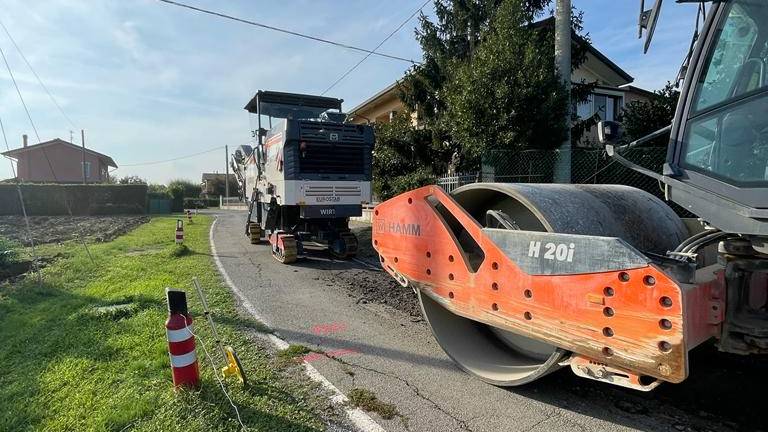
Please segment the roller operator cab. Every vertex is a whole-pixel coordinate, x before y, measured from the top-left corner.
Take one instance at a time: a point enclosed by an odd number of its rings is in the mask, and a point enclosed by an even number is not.
[[[372,126],[345,123],[346,116],[341,110],[342,100],[326,97],[265,91],[259,91],[245,108],[256,117],[251,120],[258,125],[253,133],[258,143],[252,150],[245,148],[234,156],[244,162],[243,189],[250,197],[250,209],[246,230],[248,236],[259,238],[264,233],[269,240],[276,258],[283,262],[291,262],[304,253],[312,250],[327,249],[335,256],[345,258],[354,256],[357,250],[357,238],[348,230],[349,217],[362,216],[362,206],[371,202],[372,151],[374,139]]]
[[[719,350],[737,355],[768,355],[768,2],[762,0],[698,1],[677,1],[694,4],[704,22],[684,65],[680,100],[673,124],[633,143],[621,142],[621,124],[601,121],[598,132],[608,154],[621,164],[659,181],[668,201],[676,203],[698,217],[683,220],[661,200],[639,189],[616,185],[526,184],[481,183],[464,186],[448,194],[435,185],[411,191],[376,206],[373,221],[373,243],[383,266],[399,283],[416,290],[424,316],[441,348],[465,371],[492,384],[506,386],[524,385],[567,365],[577,376],[646,391],[664,382],[679,383],[689,375],[689,351],[704,342],[714,342]],[[624,151],[670,133],[671,137],[663,173],[652,172],[622,157]],[[647,33],[646,51],[662,6],[660,0],[648,11],[641,4],[640,33]]]

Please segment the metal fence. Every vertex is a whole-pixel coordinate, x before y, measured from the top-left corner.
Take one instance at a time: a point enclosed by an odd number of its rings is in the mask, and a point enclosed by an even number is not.
[[[555,150],[533,150],[519,151],[493,150],[482,157],[482,167],[480,172],[439,177],[436,183],[450,192],[462,185],[477,182],[524,183],[552,183],[556,164],[561,152]],[[663,190],[657,181],[627,168],[608,156],[603,149],[572,149],[571,156],[572,184],[620,184],[639,188],[663,199]],[[648,147],[631,149],[622,155],[630,161],[656,172],[660,172],[666,159],[667,147]],[[670,202],[673,209],[681,216],[690,217],[690,213]]]
[[[457,188],[464,185],[484,181],[481,177],[481,172],[474,172],[476,173],[464,174],[455,174],[443,176],[438,179],[437,184],[441,186],[445,190],[450,193]]]

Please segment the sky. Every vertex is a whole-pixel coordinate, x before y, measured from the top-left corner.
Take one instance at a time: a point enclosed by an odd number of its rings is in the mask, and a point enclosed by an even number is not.
[[[203,172],[225,171],[224,144],[231,149],[250,141],[251,124],[244,106],[258,89],[320,94],[365,54],[198,13],[154,0],[0,0],[0,18],[26,57],[74,125],[57,108],[35,78],[5,33],[0,30],[0,47],[4,51],[42,141],[59,137],[68,141],[72,130],[79,145],[79,129],[85,129],[87,147],[112,156],[119,166],[112,176],[136,175],[158,184],[180,177],[198,182]],[[423,0],[181,0],[195,6],[372,50],[422,4]],[[688,49],[696,15],[695,5],[665,2],[650,54],[643,56],[636,28],[639,0],[572,0],[575,7],[584,12],[585,29],[596,47],[635,78],[634,85],[651,90],[661,88],[667,80],[673,80]],[[348,110],[401,77],[410,65],[405,62],[372,56],[326,95],[344,99],[344,107]],[[29,134],[31,143],[38,142],[4,65],[0,62],[0,116],[11,148],[21,147],[22,134]],[[385,53],[419,61],[422,53],[414,37],[415,17],[378,50]],[[0,160],[0,179],[12,177],[11,163],[6,159]],[[422,11],[428,16],[434,16],[431,2]],[[197,156],[157,163],[210,150]]]

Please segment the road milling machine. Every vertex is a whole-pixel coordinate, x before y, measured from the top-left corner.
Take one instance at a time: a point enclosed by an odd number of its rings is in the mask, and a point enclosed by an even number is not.
[[[362,215],[362,205],[371,202],[372,151],[374,138],[372,126],[346,123],[347,115],[341,112],[342,100],[327,97],[259,90],[244,108],[256,116],[257,129],[251,133],[257,141],[256,147],[241,146],[234,152],[231,164],[241,184],[240,189],[249,201],[249,211],[244,232],[257,244],[264,235],[269,240],[273,255],[279,262],[290,263],[309,251],[329,250],[336,258],[349,258],[356,254],[358,245],[356,236],[350,231],[348,224],[350,217]],[[269,130],[261,125],[266,120]]]
[[[661,200],[636,188],[614,185],[528,184],[479,183],[460,187],[450,194],[433,185],[404,193],[375,207],[373,220],[373,245],[380,256],[381,264],[400,284],[414,288],[425,318],[442,349],[465,371],[493,385],[514,386],[530,383],[564,366],[579,376],[647,392],[664,382],[679,383],[689,375],[689,351],[710,339],[725,353],[762,355],[768,352],[768,2],[761,0],[696,2],[705,24],[695,38],[685,66],[679,105],[671,126],[632,143],[619,145],[620,124],[602,121],[598,128],[607,152],[615,161],[657,180],[667,199],[699,217],[684,221]],[[647,170],[622,157],[622,152],[671,132],[666,163],[661,173]],[[652,35],[661,1],[641,13],[640,30]]]

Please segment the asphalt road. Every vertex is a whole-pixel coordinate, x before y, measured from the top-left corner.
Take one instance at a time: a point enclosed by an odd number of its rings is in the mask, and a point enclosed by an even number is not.
[[[244,212],[222,212],[214,229],[214,242],[221,261],[229,276],[279,336],[290,342],[321,350],[336,359],[316,354],[310,362],[345,394],[354,387],[372,390],[381,400],[394,404],[401,416],[387,421],[372,413],[373,418],[389,431],[626,431],[705,431],[768,430],[764,394],[768,379],[767,363],[719,355],[707,346],[693,353],[691,377],[681,385],[663,385],[650,394],[627,390],[575,377],[565,368],[530,385],[510,389],[494,387],[472,378],[457,368],[438,346],[425,323],[402,311],[374,301],[362,301],[348,281],[334,283],[334,276],[369,270],[358,262],[343,262],[322,258],[308,258],[289,266],[272,259],[267,245],[251,245],[243,233]]]

